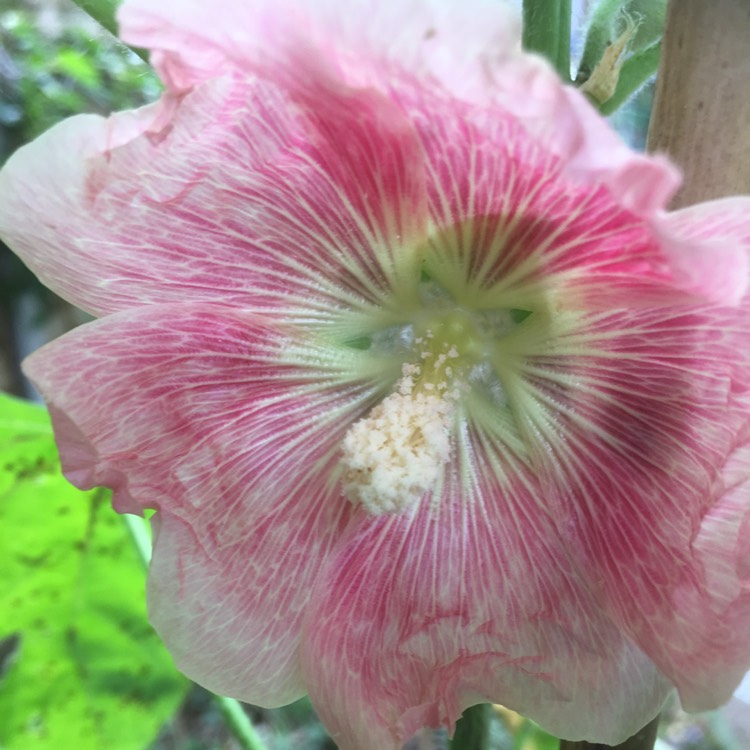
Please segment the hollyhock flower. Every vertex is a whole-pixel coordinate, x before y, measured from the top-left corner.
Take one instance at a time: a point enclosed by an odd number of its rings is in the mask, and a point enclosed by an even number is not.
[[[750,331],[747,294],[750,198],[728,198],[671,213],[664,210],[680,179],[666,159],[630,152],[574,89],[563,86],[544,62],[517,50],[517,28],[496,3],[418,1],[396,4],[221,2],[128,0],[120,13],[124,39],[147,48],[168,89],[158,104],[105,119],[83,115],[64,122],[14,156],[1,175],[0,234],[48,286],[99,318],[50,344],[26,361],[26,370],[49,402],[66,475],[79,487],[109,486],[118,511],[157,510],[149,592],[151,618],[183,671],[212,690],[265,706],[283,705],[307,693],[341,748],[396,748],[421,726],[453,725],[463,708],[481,701],[502,701],[562,737],[618,743],[652,719],[674,686],[688,710],[712,707],[729,697],[750,660]]]

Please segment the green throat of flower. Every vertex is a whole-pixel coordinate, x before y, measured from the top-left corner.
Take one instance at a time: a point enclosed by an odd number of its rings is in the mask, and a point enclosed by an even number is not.
[[[391,393],[348,431],[342,444],[343,488],[348,499],[375,515],[400,512],[412,506],[428,492],[437,490],[446,465],[454,451],[454,425],[464,414],[469,400],[484,402],[495,410],[506,410],[505,394],[497,363],[502,357],[498,342],[515,332],[532,313],[516,309],[471,310],[452,301],[447,293],[430,281],[421,281],[422,305],[411,314],[411,322],[390,333],[391,341],[398,340],[405,351],[400,377]]]

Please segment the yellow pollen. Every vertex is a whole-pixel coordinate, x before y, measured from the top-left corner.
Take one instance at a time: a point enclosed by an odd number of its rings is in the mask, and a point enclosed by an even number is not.
[[[451,423],[460,388],[452,383],[452,371],[447,362],[459,356],[455,347],[436,355],[428,351],[421,364],[405,364],[395,391],[374,408],[367,417],[355,423],[345,436],[342,444],[343,488],[347,497],[354,503],[363,505],[373,515],[403,511],[412,505],[434,486],[451,454]],[[428,330],[425,339],[433,338]]]

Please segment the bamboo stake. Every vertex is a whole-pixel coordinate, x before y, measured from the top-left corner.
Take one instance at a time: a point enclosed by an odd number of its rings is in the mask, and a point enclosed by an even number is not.
[[[649,151],[666,152],[684,171],[685,183],[673,201],[673,208],[732,194],[750,194],[750,1],[742,0],[671,0],[668,10],[648,142]]]

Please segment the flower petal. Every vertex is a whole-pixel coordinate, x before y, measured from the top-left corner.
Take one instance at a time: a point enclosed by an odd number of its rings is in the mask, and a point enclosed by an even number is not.
[[[300,340],[298,334],[247,312],[200,305],[163,305],[109,316],[80,328],[43,348],[26,361],[25,370],[49,401],[65,473],[83,489],[101,484],[113,488],[115,505],[119,511],[140,512],[146,507],[157,508],[157,535],[150,584],[152,620],[181,668],[192,678],[214,690],[267,706],[286,703],[304,693],[297,655],[301,615],[322,561],[346,524],[351,505],[342,498],[336,478],[339,444],[349,424],[371,406],[374,386],[353,383],[360,373],[363,353]]]
[[[711,237],[681,235],[675,230],[685,222],[662,213],[659,231],[600,182],[595,174],[587,181],[572,179],[565,158],[543,147],[514,116],[498,106],[467,104],[425,86],[418,88],[394,84],[394,93],[416,128],[426,156],[430,211],[433,226],[427,271],[467,305],[482,297],[482,305],[536,309],[540,298],[557,297],[552,304],[585,309],[623,307],[703,302],[710,282],[686,277],[684,270],[689,250],[704,259],[716,257]],[[727,232],[726,258],[746,258],[746,252],[737,233]]]
[[[410,127],[396,107],[376,93],[342,88],[323,78],[311,77],[304,102],[300,93],[292,103],[273,84],[228,78],[212,81],[188,95],[135,115],[126,113],[107,120],[87,116],[69,120],[17,153],[0,175],[0,233],[47,285],[96,316],[144,304],[202,301],[256,308],[299,309],[301,301],[309,313],[329,318],[338,309],[370,303],[390,287],[395,255],[403,255],[426,220],[422,157]],[[139,126],[121,134],[135,117]]]
[[[519,390],[525,393],[525,411],[518,414],[550,507],[558,518],[580,570],[600,596],[608,613],[678,688],[684,705],[694,710],[713,708],[728,698],[750,664],[750,638],[746,626],[750,608],[750,549],[747,536],[750,510],[748,447],[750,440],[750,303],[741,308],[688,308],[604,313],[576,321],[567,333],[558,329],[556,342],[539,343],[539,353],[529,352]]]
[[[413,74],[436,79],[460,96],[481,96],[491,82],[489,71],[520,44],[520,18],[512,5],[491,0],[469,0],[459,6],[449,0],[406,0],[397,4],[360,0],[353,3],[340,0],[318,0],[313,4],[295,0],[238,0],[211,7],[197,0],[165,0],[156,5],[145,0],[126,0],[119,12],[120,32],[125,41],[156,51],[151,58],[165,81],[178,91],[221,73],[230,65],[251,73],[271,69],[271,77],[279,76],[279,69],[288,65],[300,43],[308,45],[331,66],[338,67],[345,81],[351,85],[388,84],[389,68],[394,64]]]
[[[496,80],[498,92],[497,99],[506,109],[521,120],[529,131],[548,149],[561,158],[569,175],[586,183],[598,182],[606,185],[623,208],[638,215],[647,216],[664,207],[679,186],[681,177],[677,169],[664,157],[640,154],[630,149],[579,91],[570,85],[565,85],[550,65],[544,59],[531,55],[516,55],[502,68]]]
[[[689,290],[703,296],[704,300],[721,304],[738,302],[748,287],[747,241],[730,232],[723,235],[728,241],[717,257],[716,246],[705,237],[688,244],[680,233],[671,234],[668,229],[680,223],[681,218],[664,219],[663,212],[681,182],[681,176],[675,167],[662,155],[646,155],[631,151],[577,89],[563,84],[552,68],[543,60],[527,55],[517,55],[499,69],[495,83],[498,91],[497,101],[520,120],[541,145],[561,158],[566,175],[585,184],[602,184],[609,190],[614,201],[625,210],[654,223],[654,230],[661,239],[671,267]]]
[[[465,707],[483,701],[500,702],[533,718],[554,734],[573,739],[593,739],[615,744],[634,733],[658,712],[670,688],[648,659],[608,621],[574,573],[552,518],[544,507],[532,475],[512,453],[485,433],[465,433],[457,460],[437,495],[425,498],[413,512],[375,517],[358,516],[328,561],[315,588],[303,632],[302,658],[312,702],[341,750],[396,750],[422,726],[452,725]]]
[[[670,265],[679,272],[685,285],[697,289],[706,289],[708,297],[727,304],[739,302],[747,290],[750,271],[750,197],[738,196],[701,203],[675,212],[658,215],[653,221],[655,229],[661,237],[661,245],[670,256]]]
[[[715,633],[706,634],[699,669],[695,669],[688,656],[673,646],[668,657],[676,663],[679,676],[677,681],[684,707],[689,711],[699,711],[717,707],[728,700],[731,692],[742,679],[750,663],[750,638],[747,627],[750,616],[750,486],[750,429],[746,429],[738,448],[733,451],[724,465],[720,479],[720,494],[702,520],[694,541],[695,562],[702,567],[705,589],[711,593],[708,601],[701,585],[684,591],[685,600],[680,602],[677,615],[681,619],[691,618],[702,611],[707,604],[711,606],[715,616],[709,619]]]

